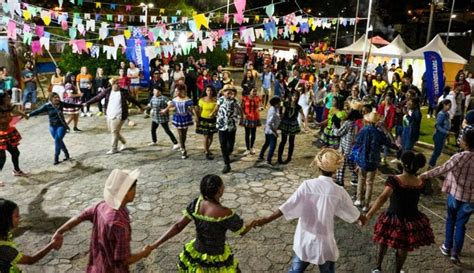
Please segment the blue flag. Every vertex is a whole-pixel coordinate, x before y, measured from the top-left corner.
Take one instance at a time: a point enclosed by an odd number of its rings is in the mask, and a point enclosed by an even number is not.
[[[425,63],[426,69],[425,75],[425,79],[427,91],[427,95],[429,103],[432,107],[436,107],[437,103],[437,98],[442,94],[444,86],[444,78],[443,65],[441,57],[437,52],[432,51],[424,52]]]

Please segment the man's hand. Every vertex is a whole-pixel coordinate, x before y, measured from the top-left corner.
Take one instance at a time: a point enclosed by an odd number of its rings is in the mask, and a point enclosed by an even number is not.
[[[367,219],[366,215],[361,214],[358,220],[358,224],[361,226],[366,226],[368,222],[368,217]]]

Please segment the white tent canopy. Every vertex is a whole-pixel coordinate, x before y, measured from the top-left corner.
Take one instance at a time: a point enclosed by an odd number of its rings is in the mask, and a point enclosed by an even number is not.
[[[402,56],[407,59],[424,59],[424,52],[429,51],[433,51],[439,53],[442,58],[443,62],[463,64],[467,64],[467,60],[448,48],[444,43],[439,34],[425,46]]]
[[[354,43],[353,44],[343,48],[337,49],[336,50],[336,54],[345,54],[358,55],[362,55],[364,51],[365,38],[365,34],[364,34]],[[366,52],[374,52],[378,49],[375,46],[370,43],[370,40],[367,40],[367,44],[366,49],[365,47]]]
[[[399,57],[408,53],[413,50],[407,46],[400,35],[396,35],[398,36],[389,44],[383,47],[377,49],[373,52],[371,52],[372,55],[381,56],[395,57]]]

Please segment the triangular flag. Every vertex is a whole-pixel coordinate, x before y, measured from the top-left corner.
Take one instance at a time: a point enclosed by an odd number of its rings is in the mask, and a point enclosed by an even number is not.
[[[205,15],[201,13],[202,14],[198,14],[194,16],[193,15],[194,22],[195,20],[197,30],[200,30],[201,28],[201,26],[203,26],[208,29],[209,28],[208,24],[208,20],[205,16]]]
[[[96,2],[95,4],[96,8],[101,8],[101,2]]]
[[[274,13],[274,5],[273,3],[271,4],[266,6],[265,11],[268,17],[272,17]]]

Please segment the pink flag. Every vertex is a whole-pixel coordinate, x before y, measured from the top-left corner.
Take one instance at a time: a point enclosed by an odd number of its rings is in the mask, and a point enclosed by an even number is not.
[[[8,23],[7,30],[7,34],[8,38],[15,40],[17,39],[16,28],[16,22],[12,20],[11,19]]]
[[[126,5],[126,11],[131,11],[131,7],[132,9],[131,5]]]
[[[246,4],[246,0],[234,0],[234,4],[236,8],[237,13],[242,15],[242,17],[245,10]]]
[[[37,36],[42,37],[44,36],[44,26],[36,26],[36,29],[35,29]]]
[[[66,20],[62,20],[64,21],[61,21],[61,26],[63,30],[67,30],[68,28],[68,22]]]
[[[34,40],[36,41],[32,41],[31,45],[31,49],[33,54],[38,54],[42,55],[42,48],[39,40]]]

